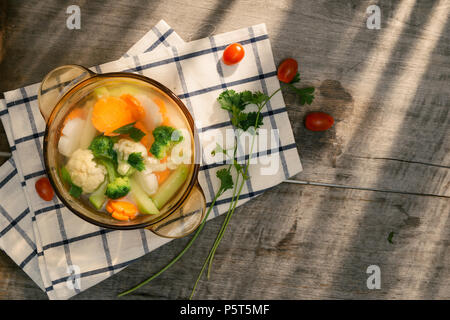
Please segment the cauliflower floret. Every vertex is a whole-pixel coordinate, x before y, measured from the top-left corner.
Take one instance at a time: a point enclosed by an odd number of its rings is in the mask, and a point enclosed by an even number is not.
[[[118,156],[118,173],[122,175],[126,175],[131,168],[127,161],[130,154],[135,153],[140,153],[144,158],[148,153],[146,148],[143,144],[126,139],[120,139],[115,145],[114,143],[113,149],[117,152]]]
[[[155,194],[158,188],[158,183],[156,175],[152,173],[152,171],[146,168],[145,170],[139,172],[139,171],[135,173],[135,176],[145,192],[149,195]]]
[[[145,146],[139,142],[135,142],[131,140],[125,139],[121,139],[116,143],[114,144],[113,148],[118,154],[119,159],[126,161],[127,161],[130,154],[133,153],[141,153],[143,157],[147,155],[147,150]]]
[[[94,161],[94,157],[91,150],[83,149],[77,149],[71,156],[66,164],[66,168],[70,175],[72,182],[76,185],[82,188],[83,193],[91,193],[96,190],[105,179],[106,170],[103,166],[99,165]]]

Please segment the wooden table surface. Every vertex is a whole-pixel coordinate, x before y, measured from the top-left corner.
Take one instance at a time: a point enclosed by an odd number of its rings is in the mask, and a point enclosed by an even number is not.
[[[449,220],[450,204],[450,50],[449,1],[327,1],[261,0],[227,1],[211,0],[187,1],[87,1],[79,0],[57,1],[19,0],[6,3],[6,25],[2,28],[4,53],[0,68],[0,92],[38,82],[49,70],[60,65],[73,63],[90,66],[117,59],[162,18],[187,41],[264,22],[268,28],[276,64],[288,56],[299,60],[303,82],[317,87],[316,98],[312,106],[298,106],[292,94],[284,93],[290,120],[304,168],[303,172],[294,177],[300,184],[283,183],[237,210],[217,252],[211,279],[201,281],[196,297],[202,299],[417,299],[450,299],[450,224]],[[150,284],[130,295],[127,299],[180,299],[188,296],[203,261],[223,221],[223,216],[208,223],[201,236],[188,253],[173,267]],[[187,238],[174,241],[147,255],[121,272],[78,295],[73,299],[112,299],[120,292],[157,271],[185,246]],[[4,253],[0,251],[0,299],[46,299],[46,295]],[[307,131],[303,124],[305,115],[312,110],[326,111],[335,117],[336,123],[331,130],[320,133]],[[67,30],[65,8],[76,3],[81,7],[81,30]],[[381,9],[381,29],[368,29],[366,8],[375,2]],[[381,289],[369,290],[366,286],[368,265],[379,265],[381,272]],[[3,129],[0,134],[0,152],[9,152]],[[387,240],[393,231],[392,244]],[[0,17],[5,12],[2,4]]]

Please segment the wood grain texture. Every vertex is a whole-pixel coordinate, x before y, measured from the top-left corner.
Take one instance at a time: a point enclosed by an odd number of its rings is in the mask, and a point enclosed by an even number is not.
[[[305,170],[294,179],[314,182],[401,192],[397,193],[283,184],[238,209],[217,253],[212,279],[201,283],[197,298],[239,299],[244,298],[304,299],[319,298],[397,298],[450,298],[449,250],[450,230],[448,223],[450,188],[449,96],[450,52],[449,1],[377,1],[382,13],[381,30],[366,29],[366,8],[374,1],[268,1],[232,1],[202,0],[189,3],[182,1],[20,1],[9,1],[5,43],[6,55],[0,66],[0,92],[40,81],[50,69],[63,64],[76,63],[89,66],[117,59],[158,21],[164,19],[187,41],[264,22],[268,27],[276,63],[289,56],[299,60],[303,84],[316,86],[316,99],[311,106],[299,106],[292,93],[284,92],[291,124]],[[170,299],[186,297],[224,217],[220,217],[209,223],[193,249],[172,269],[131,297],[137,299]],[[79,295],[74,299],[107,299],[150,275],[181,250],[187,240],[181,238],[151,253],[122,272]],[[0,298],[46,298],[27,276],[2,253],[0,259]],[[303,122],[307,112],[317,110],[328,112],[336,118],[336,125],[325,133],[311,133],[304,128]],[[82,30],[66,30],[65,25],[65,7],[79,3],[82,13]],[[382,290],[367,290],[365,269],[372,264],[380,265],[382,275]],[[7,150],[4,140],[0,135],[0,151]],[[394,234],[392,245],[386,240],[392,230]]]
[[[5,50],[4,45],[4,40],[6,25],[6,0],[0,0],[0,63],[2,62]],[[4,130],[1,124],[0,125],[0,152],[9,152],[9,147]],[[0,155],[0,165],[4,163],[7,159],[8,158]],[[2,98],[2,95],[0,95],[0,98]]]

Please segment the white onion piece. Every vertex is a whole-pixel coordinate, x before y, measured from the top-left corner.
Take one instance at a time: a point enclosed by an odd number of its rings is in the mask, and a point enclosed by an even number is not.
[[[58,149],[61,154],[67,157],[70,157],[74,151],[75,151],[79,148],[81,135],[82,135],[85,123],[85,121],[79,118],[77,118],[67,121],[62,131],[62,134],[59,140],[58,145]]]

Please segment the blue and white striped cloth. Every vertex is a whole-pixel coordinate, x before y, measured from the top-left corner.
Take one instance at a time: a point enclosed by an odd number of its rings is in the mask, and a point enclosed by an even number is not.
[[[48,295],[50,299],[67,299],[118,272],[137,259],[171,240],[156,236],[147,230],[119,231],[100,228],[84,221],[66,209],[56,197],[52,202],[45,202],[37,196],[34,186],[36,180],[45,174],[42,156],[42,141],[46,124],[39,113],[36,96],[39,83],[5,93],[5,100],[1,101],[0,114],[14,156],[0,168],[0,246]],[[214,173],[221,168],[223,163],[220,159],[210,156],[217,137],[226,136],[226,130],[231,128],[229,114],[218,106],[216,98],[224,89],[245,90],[259,90],[269,95],[279,88],[273,56],[265,25],[259,25],[186,43],[162,20],[153,28],[120,60],[91,68],[97,72],[123,71],[139,73],[158,80],[176,93],[184,102],[194,117],[204,150],[199,180],[209,203],[220,184]],[[267,129],[270,137],[269,144],[258,144],[252,155],[256,162],[250,166],[250,178],[243,189],[239,205],[303,170],[299,158],[282,95],[279,91],[266,106],[263,129]],[[226,45],[238,41],[244,46],[246,54],[244,59],[235,67],[224,66],[219,60]],[[212,218],[227,211],[231,195],[231,190],[217,201]],[[247,148],[242,140],[240,159],[248,158]],[[268,174],[260,174],[274,163],[278,169]]]

